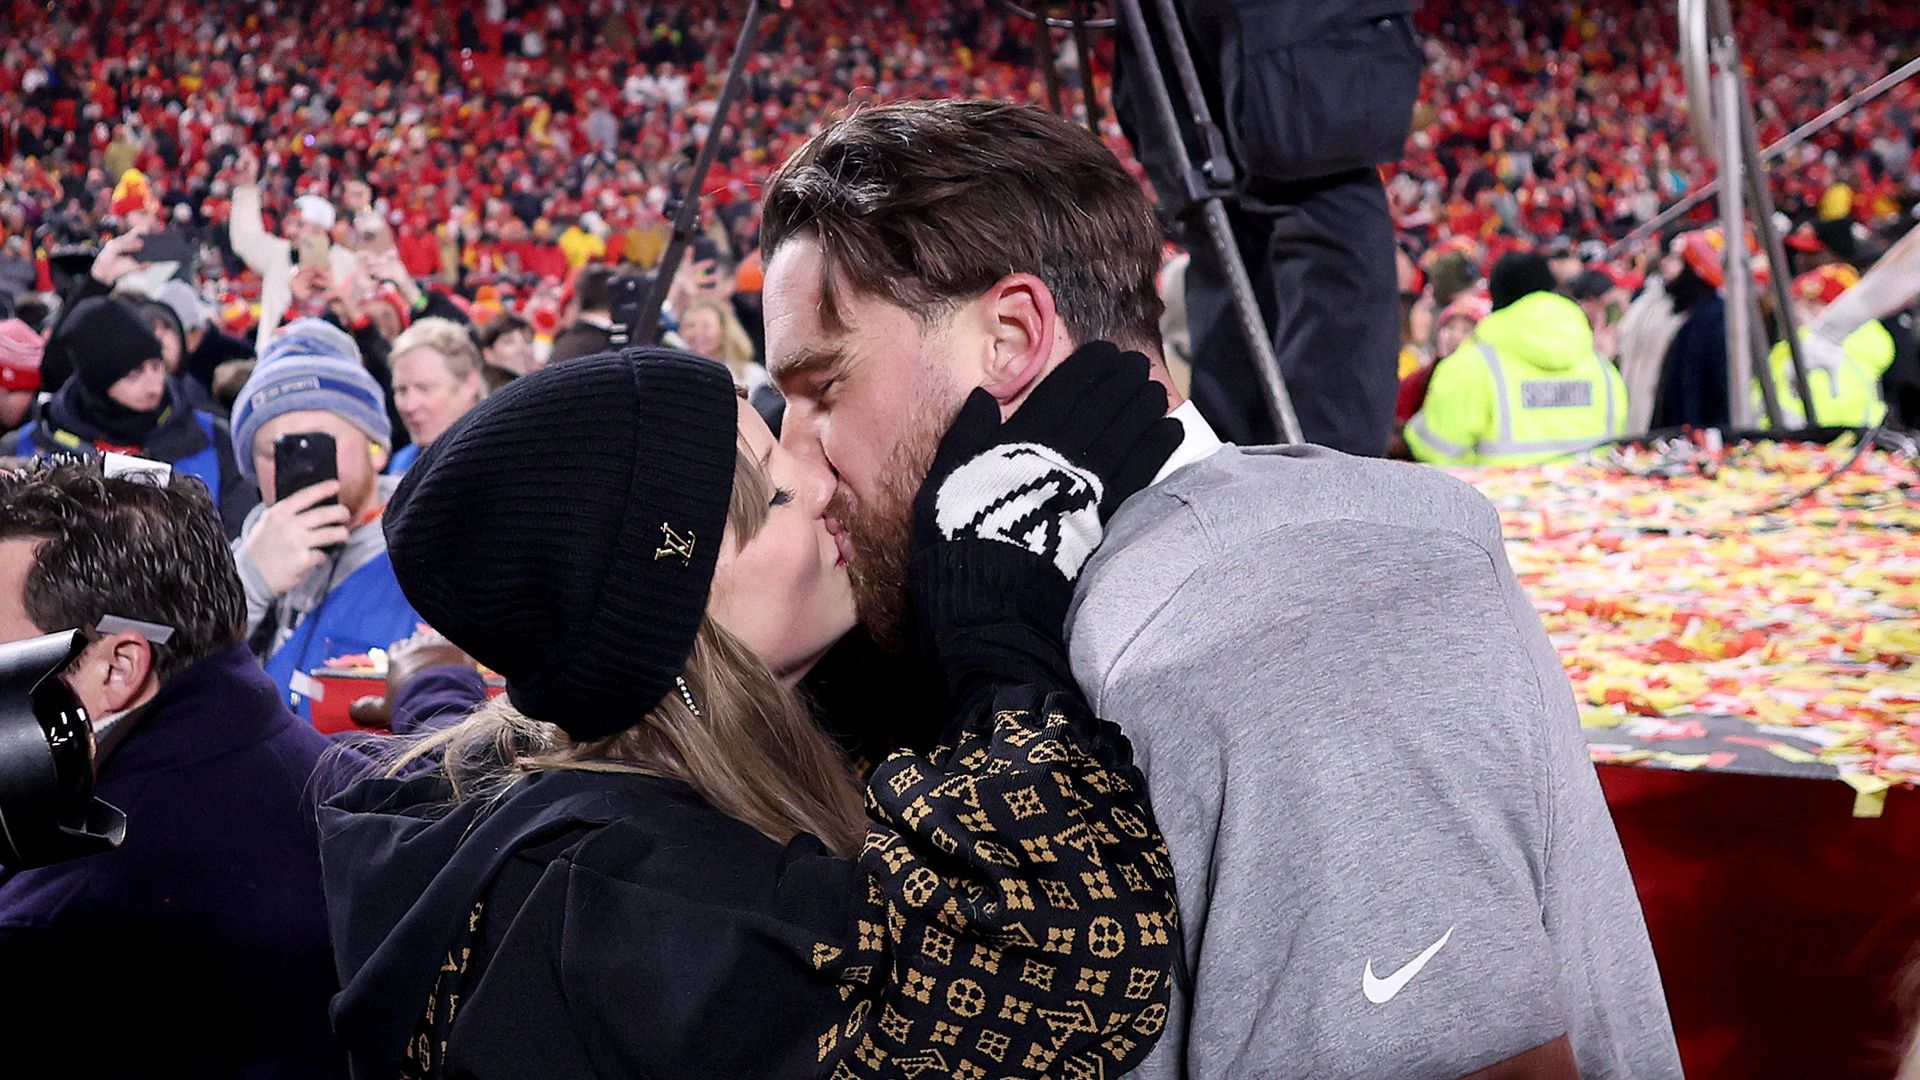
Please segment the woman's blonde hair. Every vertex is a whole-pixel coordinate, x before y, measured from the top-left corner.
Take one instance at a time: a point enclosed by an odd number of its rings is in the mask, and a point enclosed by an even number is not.
[[[415,321],[393,341],[389,351],[390,357],[396,360],[405,353],[418,348],[430,348],[441,355],[456,380],[463,379],[480,371],[483,362],[479,349],[466,329],[446,318],[427,317]]]
[[[523,715],[503,696],[490,700],[458,725],[411,742],[388,765],[387,776],[399,775],[424,756],[438,752],[456,800],[498,796],[524,775],[560,769],[648,774],[682,780],[716,808],[782,844],[800,833],[813,834],[837,855],[854,855],[865,831],[862,798],[845,758],[817,724],[798,693],[784,685],[745,645],[709,618],[703,618],[682,676],[699,710],[696,714],[678,694],[670,694],[623,731],[601,739],[577,742],[558,727]],[[773,487],[744,448],[739,448],[728,518],[737,550],[756,534],[767,519]]]
[[[697,311],[709,310],[714,312],[720,323],[722,338],[719,356],[708,358],[725,363],[737,384],[745,384],[747,368],[755,359],[754,349],[750,336],[729,304],[711,297],[691,302],[681,317],[683,321]]]

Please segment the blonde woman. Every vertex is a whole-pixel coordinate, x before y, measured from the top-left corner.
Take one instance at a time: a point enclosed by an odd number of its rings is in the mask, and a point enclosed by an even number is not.
[[[711,296],[692,302],[681,316],[678,333],[687,351],[725,364],[737,384],[751,394],[770,381],[765,368],[756,362],[753,345],[747,331],[726,301]]]
[[[404,746],[384,776],[364,780],[322,811],[322,843],[330,921],[343,984],[333,1018],[358,1075],[495,1077],[1118,1076],[1142,1061],[1162,1028],[1179,938],[1170,869],[1125,737],[1093,716],[1068,672],[1062,630],[1073,582],[1108,513],[1146,484],[1180,439],[1144,358],[1111,349],[1059,368],[1004,425],[992,397],[976,391],[937,449],[921,495],[912,572],[923,642],[944,670],[951,706],[941,748],[889,758],[862,786],[794,692],[798,680],[855,621],[842,537],[825,520],[832,474],[781,447],[717,365],[689,354],[651,348],[584,358],[519,378],[434,442],[395,493],[385,520],[395,572],[415,608],[452,643],[506,677],[508,692],[458,725]],[[1017,540],[962,511],[977,502],[1017,504],[1037,455],[1086,496],[1030,504]]]
[[[395,476],[405,473],[419,453],[487,395],[479,348],[465,328],[447,318],[429,317],[416,321],[393,341],[390,356],[395,406],[413,443],[394,454],[388,471]]]

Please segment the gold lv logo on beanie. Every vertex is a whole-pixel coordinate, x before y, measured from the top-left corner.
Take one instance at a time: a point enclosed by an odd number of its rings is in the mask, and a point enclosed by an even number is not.
[[[669,523],[663,522],[661,526],[664,546],[657,549],[654,557],[655,561],[672,556],[680,557],[683,561],[683,565],[690,565],[697,537],[690,532],[684,537],[677,533]]]

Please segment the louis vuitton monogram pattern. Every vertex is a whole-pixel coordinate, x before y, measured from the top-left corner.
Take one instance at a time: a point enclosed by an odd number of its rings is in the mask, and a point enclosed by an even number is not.
[[[1056,1077],[1083,1080],[1120,1076],[1143,1060],[1165,1023],[1179,933],[1170,862],[1131,767],[1109,768],[1088,751],[1096,725],[1077,698],[1022,689],[1002,692],[989,725],[980,724],[929,755],[896,754],[873,772],[867,794],[872,826],[860,859],[870,887],[851,947],[822,942],[814,947],[814,965],[835,976],[847,1008],[843,1021],[819,1035],[821,1073],[836,1080],[875,1077]]]
[[[458,943],[449,949],[438,971],[424,1011],[416,1022],[414,1031],[405,1048],[400,1074],[401,1080],[427,1080],[435,1075],[447,1052],[447,1036],[460,1004],[462,983],[472,957],[474,945],[485,908],[485,900],[473,904]]]

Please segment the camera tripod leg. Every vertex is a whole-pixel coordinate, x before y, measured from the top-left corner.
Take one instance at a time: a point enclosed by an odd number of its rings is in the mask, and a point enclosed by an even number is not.
[[[1209,149],[1209,161],[1196,168],[1183,139],[1169,88],[1158,62],[1159,55],[1145,22],[1140,0],[1116,0],[1116,5],[1141,62],[1140,66],[1166,143],[1188,158],[1184,177],[1189,200],[1201,216],[1209,240],[1227,274],[1233,304],[1263,387],[1268,411],[1283,442],[1297,444],[1305,441],[1249,276],[1229,224],[1220,189],[1233,175],[1216,127],[1212,124],[1184,38],[1176,21],[1162,29],[1183,82],[1183,92]],[[1162,0],[1162,18],[1172,5]]]
[[[745,66],[752,50],[759,23],[764,14],[760,0],[749,0],[741,29],[706,137],[696,158],[691,176],[675,210],[671,236],[638,309],[639,324],[630,328],[628,335],[632,345],[657,345],[663,332],[661,313],[671,282],[695,229],[704,183],[728,126],[729,113],[742,85]]]

